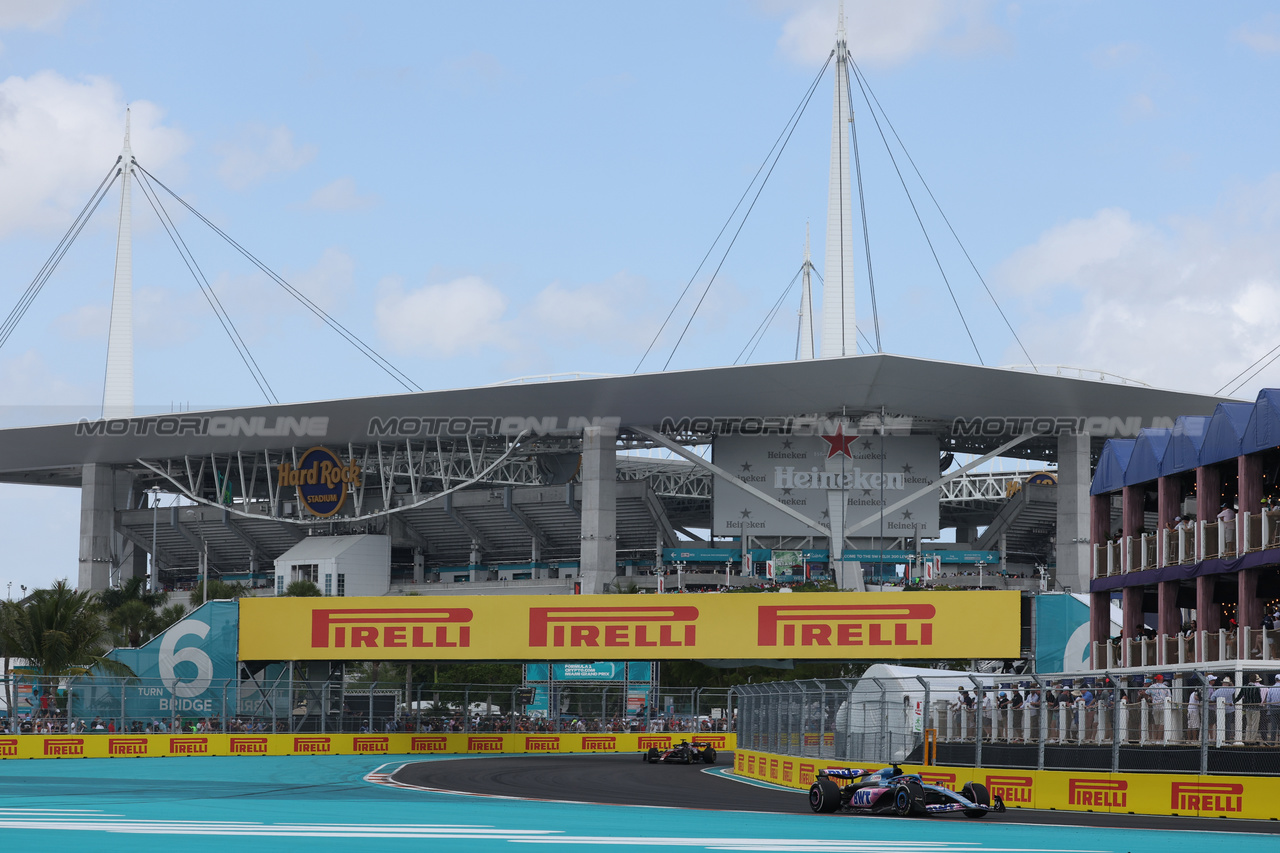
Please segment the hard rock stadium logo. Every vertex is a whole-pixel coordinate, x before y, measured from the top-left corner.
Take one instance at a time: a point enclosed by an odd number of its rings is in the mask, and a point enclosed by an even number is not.
[[[529,643],[531,647],[580,648],[604,647],[609,648],[691,647],[696,645],[696,623],[699,613],[698,608],[692,606],[578,607],[531,607],[529,614]]]
[[[468,624],[473,619],[473,611],[468,608],[444,607],[419,607],[415,608],[371,608],[317,609],[312,612],[312,648],[390,649],[399,648],[465,648],[470,646],[470,628]]]
[[[791,605],[761,606],[758,610],[758,645],[790,647],[817,646],[927,646],[932,644],[933,625],[931,621],[936,614],[936,607],[928,604],[872,604],[868,605]]]
[[[288,461],[281,463],[276,467],[279,486],[296,488],[300,503],[317,517],[330,517],[339,512],[344,504],[348,490],[360,486],[361,468],[353,459],[345,463],[332,451],[323,447],[312,447],[300,457],[296,468]]]

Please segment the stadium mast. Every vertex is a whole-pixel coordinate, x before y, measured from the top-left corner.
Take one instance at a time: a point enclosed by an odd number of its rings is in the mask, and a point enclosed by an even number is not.
[[[835,86],[833,110],[821,327],[821,357],[839,357],[857,353],[851,203],[850,193],[849,142],[850,107],[846,35],[842,0],[838,20],[835,63]]]
[[[130,114],[127,108],[124,142],[119,167],[122,184],[120,214],[104,388],[102,415],[104,419],[132,417],[134,405],[134,368],[132,286],[131,193],[134,161],[130,145]]]
[[[811,271],[813,267],[810,254],[810,243],[809,226],[806,222],[806,232],[802,273],[802,283],[801,304],[799,314],[799,340],[797,358],[802,359],[811,359],[815,357],[812,322],[812,304]]]

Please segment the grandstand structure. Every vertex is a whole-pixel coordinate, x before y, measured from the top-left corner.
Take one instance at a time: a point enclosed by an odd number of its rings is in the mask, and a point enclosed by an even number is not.
[[[95,591],[146,573],[155,586],[180,587],[202,576],[245,580],[279,592],[288,578],[320,579],[314,563],[290,562],[289,553],[311,537],[386,537],[386,591],[526,591],[604,593],[625,584],[650,585],[669,565],[723,574],[723,583],[750,583],[772,572],[771,552],[799,553],[805,575],[815,563],[843,589],[866,589],[867,578],[928,551],[946,562],[1036,575],[1049,588],[1084,589],[1089,580],[1089,487],[1092,465],[1106,438],[1168,423],[1179,414],[1211,413],[1219,398],[1116,383],[1079,372],[992,368],[880,353],[877,316],[874,353],[858,354],[853,249],[850,74],[842,9],[837,30],[820,341],[814,338],[807,238],[797,361],[617,376],[579,375],[524,379],[495,386],[292,404],[277,404],[240,339],[234,343],[271,404],[223,410],[145,416],[134,410],[130,192],[134,181],[154,201],[166,187],[137,163],[128,140],[99,194],[121,180],[121,217],[102,419],[0,431],[0,481],[79,489],[82,495],[78,587]],[[407,378],[246,252],[247,257],[408,389]],[[989,467],[997,459],[1021,459],[1052,471],[1057,480],[1023,484],[1037,469],[1009,475]],[[809,451],[750,449],[753,439],[807,437]],[[886,469],[890,443],[911,447],[911,457]],[[775,456],[808,460],[774,468],[775,483],[766,474]],[[39,290],[35,285],[5,326],[10,329]],[[737,452],[733,472],[718,463]],[[331,593],[342,594],[341,572]]]
[[[708,495],[715,478],[734,489],[749,487],[715,465],[717,441],[766,426],[789,431],[814,422],[873,437],[889,429],[936,442],[940,473],[957,454],[1038,460],[1056,467],[1053,533],[1045,533],[1055,583],[1081,590],[1088,581],[1088,491],[1093,459],[1105,439],[1069,427],[1090,423],[1160,425],[1174,412],[1211,412],[1219,400],[1205,396],[881,354],[479,388],[89,421],[0,431],[0,481],[78,488],[82,493],[80,588],[97,589],[147,571],[147,554],[155,555],[159,581],[173,585],[191,579],[202,563],[211,576],[272,575],[272,562],[306,536],[373,534],[390,536],[394,578],[426,585],[444,569],[464,567],[471,581],[523,582],[562,592],[569,580],[584,592],[605,592],[620,576],[663,563],[663,548],[807,547],[793,537],[771,537],[769,530],[715,542],[705,536],[715,510]],[[991,524],[1007,507],[1010,479],[989,473],[935,478],[931,489],[944,492],[943,524],[961,531]],[[281,473],[320,445],[357,471],[338,512],[322,517],[307,507],[300,488],[283,483]],[[844,551],[893,547],[864,529],[844,535],[813,522],[807,546]],[[627,453],[657,448],[688,456],[680,461],[631,457]],[[1034,489],[1022,488],[1014,497],[1029,506]],[[168,495],[182,496],[181,506],[160,507]],[[860,575],[843,585],[861,589]],[[1060,429],[1034,432],[1035,423]],[[779,502],[756,495],[763,507]]]

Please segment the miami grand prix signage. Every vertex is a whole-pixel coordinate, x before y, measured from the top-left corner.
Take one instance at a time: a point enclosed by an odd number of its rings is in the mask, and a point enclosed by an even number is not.
[[[837,509],[843,499],[846,527],[874,518],[852,536],[874,536],[880,534],[879,511],[939,480],[939,444],[933,437],[862,434],[854,424],[840,424],[822,434],[722,435],[715,438],[713,462],[743,481],[824,527],[829,527],[833,500]],[[712,532],[723,535],[811,536],[815,530],[719,477],[714,478]],[[934,489],[884,515],[884,533],[891,537],[936,538],[939,531],[939,493]]]
[[[715,594],[648,597],[562,596],[462,596],[433,601],[420,598],[249,598],[241,600],[239,652],[243,660],[502,660],[809,659],[1014,658],[1020,651],[1020,609],[1017,591],[953,592],[927,593],[869,593]]]

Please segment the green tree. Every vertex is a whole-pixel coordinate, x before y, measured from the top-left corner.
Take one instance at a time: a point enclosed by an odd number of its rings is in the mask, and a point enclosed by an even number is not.
[[[7,601],[3,603],[5,617],[0,621],[1,639],[11,656],[24,658],[45,676],[58,677],[83,674],[96,665],[111,673],[131,674],[127,667],[104,657],[109,647],[109,632],[92,594],[73,590],[65,580],[59,580],[49,589],[36,590],[23,604]]]
[[[120,586],[97,593],[97,600],[106,617],[107,625],[114,633],[115,644],[121,646],[138,647],[150,640],[169,623],[163,622],[157,610],[165,605],[168,597],[166,593],[147,591],[144,578],[134,576]]]
[[[321,591],[315,583],[309,580],[301,579],[292,582],[286,586],[283,595],[286,597],[322,597]]]
[[[250,588],[241,582],[229,583],[216,579],[209,579],[207,583],[207,599],[204,595],[205,582],[199,580],[191,590],[190,599],[193,607],[198,607],[202,602],[216,600],[237,599],[247,596],[250,592]]]
[[[164,607],[158,614],[161,625],[161,630],[166,629],[184,618],[187,612],[187,608],[181,604],[175,604]]]

